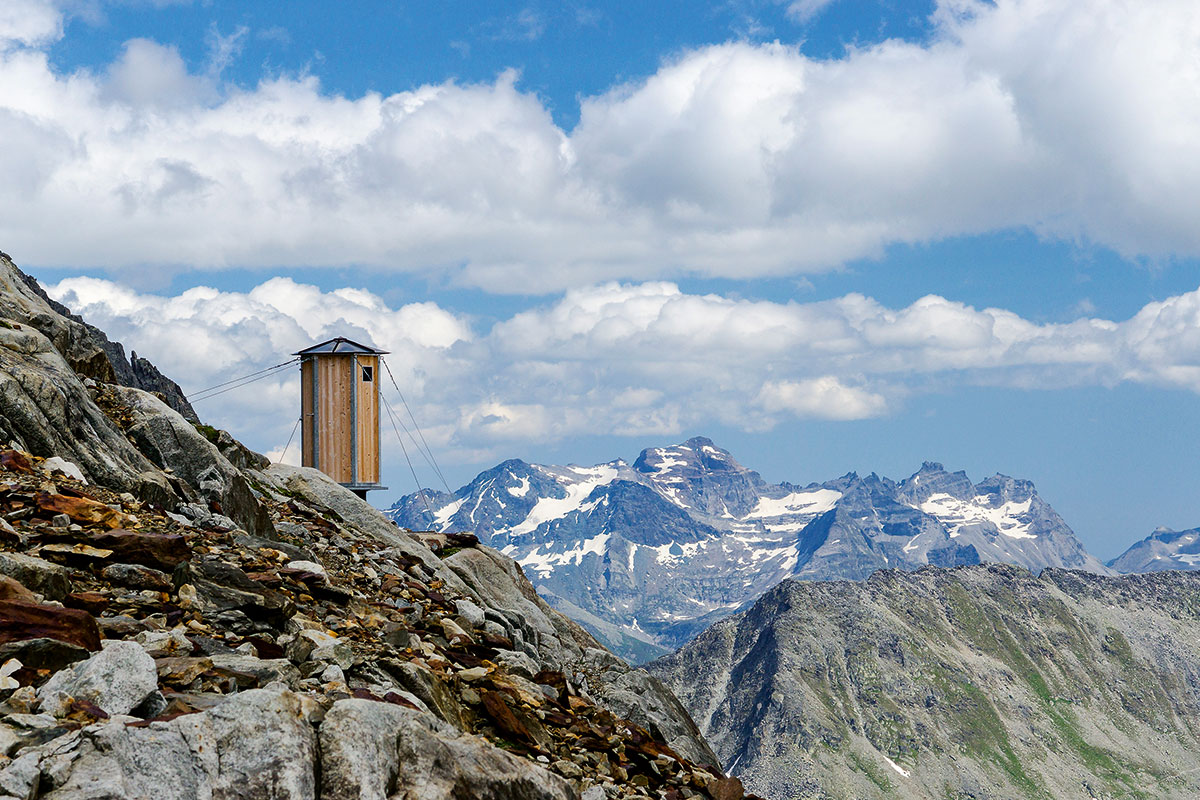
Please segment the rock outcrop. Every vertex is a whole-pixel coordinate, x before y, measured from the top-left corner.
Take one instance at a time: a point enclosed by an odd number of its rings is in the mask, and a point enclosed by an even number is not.
[[[517,564],[468,536],[421,537],[399,529],[380,513],[316,470],[271,465],[223,433],[195,425],[154,394],[118,383],[89,352],[83,324],[39,305],[40,325],[32,326],[28,310],[43,300],[0,258],[0,613],[0,798],[467,798],[741,798],[740,783],[723,775],[694,723],[662,683],[605,651],[588,633],[542,601]]]
[[[3,283],[0,316],[13,320],[24,321],[43,332],[51,340],[80,376],[139,389],[161,396],[167,404],[191,421],[199,422],[199,418],[177,383],[164,376],[153,363],[133,352],[127,359],[122,343],[111,341],[103,331],[87,322],[48,295],[33,277],[21,272],[6,254],[0,252],[0,279]]]
[[[879,572],[863,583],[786,581],[762,597],[749,611],[719,622],[680,651],[650,665],[693,714],[724,764],[753,790],[771,798],[970,798],[974,800],[1127,798],[1192,798],[1200,794],[1194,754],[1200,751],[1200,573],[1168,572],[1115,578],[1050,568],[1037,576],[1013,566],[979,565],[958,568]]]

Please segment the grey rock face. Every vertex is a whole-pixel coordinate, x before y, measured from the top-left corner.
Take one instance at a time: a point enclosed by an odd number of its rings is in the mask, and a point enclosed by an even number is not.
[[[343,700],[336,703],[323,720],[320,732],[321,770],[321,795],[324,800],[385,800],[394,793],[400,767],[398,743],[401,728],[409,720],[406,710],[399,707],[362,700]]]
[[[1200,743],[1200,574],[1173,572],[1115,578],[1049,568],[1036,577],[1017,567],[991,564],[947,570],[883,571],[860,583],[786,581],[762,597],[751,609],[717,624],[676,653],[650,665],[691,712],[726,767],[752,790],[770,798],[1008,798],[1195,797],[1200,790],[1193,754]]]
[[[42,332],[64,356],[75,372],[82,376],[108,383],[117,383],[161,395],[168,405],[190,420],[199,419],[178,385],[166,377],[148,360],[132,353],[127,360],[122,344],[109,340],[106,334],[48,296],[37,281],[17,268],[7,256],[0,254],[0,273],[4,273],[0,302],[0,316],[27,322]]]
[[[154,660],[137,643],[126,641],[115,641],[88,659],[56,673],[38,691],[43,710],[56,716],[66,715],[71,699],[88,700],[110,714],[127,714],[159,687]]]
[[[5,443],[12,441],[31,453],[45,457],[59,456],[79,466],[90,481],[134,491],[139,491],[143,481],[139,474],[155,469],[129,442],[95,404],[78,376],[46,337],[32,327],[0,323],[0,439]],[[0,268],[0,298],[3,294],[4,271]]]
[[[1167,528],[1159,528],[1149,536],[1131,546],[1126,552],[1106,564],[1119,573],[1154,572],[1168,570],[1200,570],[1200,527],[1181,531],[1173,531]]]
[[[330,710],[321,726],[322,800],[385,800],[390,797],[436,800],[496,797],[517,800],[572,800],[578,795],[566,781],[528,762],[514,757],[427,715],[397,706],[362,700],[341,700]]]
[[[317,750],[316,734],[306,717],[300,697],[286,690],[257,689],[240,693],[208,712],[181,717],[173,721],[192,751],[198,754],[198,761],[211,786],[214,800],[223,798],[309,800],[316,795],[315,767]]]
[[[644,661],[683,643],[715,621],[743,608],[784,578],[861,579],[883,568],[917,569],[925,565],[950,566],[988,562],[1015,563],[1029,568],[1066,567],[1105,573],[1107,569],[1088,554],[1065,523],[1027,481],[997,475],[974,485],[963,472],[950,473],[931,461],[903,482],[853,474],[810,486],[770,485],[707,439],[698,436],[674,447],[646,449],[630,467],[621,460],[586,468],[532,465],[513,459],[483,473],[453,495],[428,493],[401,498],[389,512],[398,524],[414,529],[469,530],[522,565],[544,597],[609,647],[633,661]]]
[[[42,759],[43,782],[51,784],[40,797],[51,800],[186,800],[205,797],[207,787],[186,741],[180,733],[168,725],[151,728],[130,728],[120,723],[91,726],[75,738],[58,744],[56,754]]]
[[[136,729],[119,722],[100,723],[22,753],[24,773],[33,770],[38,797],[50,800],[209,800],[313,800],[316,796],[317,737],[298,696],[286,690],[260,689],[237,694],[211,710]]]

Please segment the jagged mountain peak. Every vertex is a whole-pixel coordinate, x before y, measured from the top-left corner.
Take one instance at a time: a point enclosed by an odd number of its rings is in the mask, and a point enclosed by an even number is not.
[[[1002,503],[1013,502],[1024,502],[1038,495],[1036,489],[1032,481],[1025,479],[1015,478],[998,473],[976,484],[975,490],[979,496],[990,496]]]
[[[643,449],[635,461],[633,467],[637,471],[649,474],[659,474],[680,469],[702,467],[711,470],[748,471],[737,462],[729,451],[719,447],[710,438],[697,436],[675,445]]]
[[[893,481],[874,472],[862,477],[858,477],[847,484],[843,492],[844,498],[861,498],[871,501],[886,498],[891,499],[895,493],[897,484]]]
[[[1200,570],[1200,528],[1177,531],[1160,525],[1153,533],[1133,545],[1121,555],[1107,562],[1108,566],[1121,573],[1158,572],[1169,570]]]
[[[959,500],[967,500],[975,495],[975,487],[964,471],[948,472],[940,462],[925,461],[918,471],[900,483],[897,493],[901,501],[918,507],[935,495],[947,495]]]
[[[634,463],[632,468],[643,475],[666,499],[679,506],[716,519],[742,517],[752,510],[767,485],[759,474],[741,465],[728,451],[718,447],[709,438],[697,436],[677,445],[644,449]]]

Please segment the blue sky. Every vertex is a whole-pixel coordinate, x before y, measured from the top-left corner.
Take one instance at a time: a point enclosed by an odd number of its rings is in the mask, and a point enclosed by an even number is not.
[[[706,433],[772,480],[819,481],[853,470],[903,477],[931,459],[980,479],[996,471],[1031,478],[1098,557],[1109,558],[1157,526],[1200,526],[1199,466],[1186,445],[1200,432],[1200,93],[1200,9],[1183,0],[943,0],[939,2],[778,0],[713,3],[238,3],[177,0],[11,0],[0,14],[0,247],[70,304],[193,390],[269,365],[315,338],[349,332],[385,347],[452,485],[503,458],[589,463]],[[297,389],[293,375],[214,399],[201,413],[263,451],[279,452],[293,424]],[[384,463],[393,494],[413,488],[395,446]]]

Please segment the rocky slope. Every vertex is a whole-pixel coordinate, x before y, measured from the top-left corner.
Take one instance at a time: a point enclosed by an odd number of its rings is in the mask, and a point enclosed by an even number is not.
[[[517,564],[469,536],[412,536],[317,471],[269,464],[224,433],[191,423],[158,396],[119,383],[105,350],[84,325],[49,306],[6,258],[0,258],[0,444],[0,517],[0,798],[513,798],[742,797],[741,785],[709,765],[715,758],[674,696],[644,670],[633,670],[539,598]]]
[[[1028,481],[996,475],[975,485],[962,472],[948,473],[940,464],[928,463],[904,481],[852,474],[810,486],[769,484],[708,439],[698,437],[672,447],[647,449],[631,465],[619,460],[591,467],[534,465],[513,459],[485,472],[454,494],[427,492],[401,498],[388,513],[404,528],[470,532],[517,560],[529,572],[540,593],[616,651],[633,660],[644,660],[679,646],[714,621],[743,608],[784,578],[861,579],[880,568],[1001,562],[1021,565],[1035,571],[1048,567],[1080,568],[1103,573],[1108,570],[1086,552],[1071,530]]]
[[[1137,573],[1170,570],[1200,570],[1200,527],[1181,531],[1174,531],[1168,528],[1159,528],[1149,536],[1131,546],[1126,552],[1106,563],[1110,568],[1120,573]]]
[[[752,789],[770,798],[952,798],[991,799],[1194,798],[1200,793],[1200,579],[1195,572],[1166,572],[1116,578],[1050,568],[1037,577],[1018,567],[994,564],[912,572],[880,571],[864,582],[784,581],[746,612],[717,623],[675,654],[649,665],[687,705],[724,764]]]

